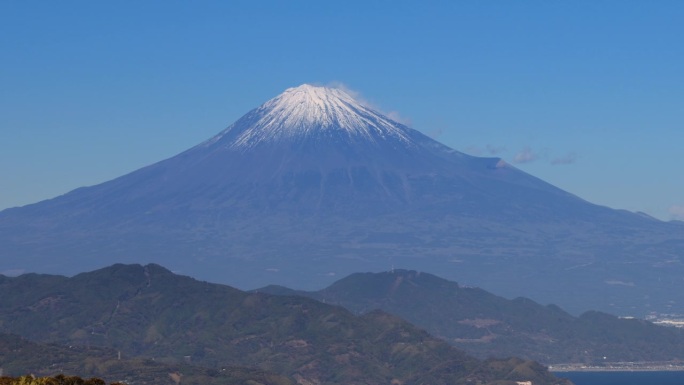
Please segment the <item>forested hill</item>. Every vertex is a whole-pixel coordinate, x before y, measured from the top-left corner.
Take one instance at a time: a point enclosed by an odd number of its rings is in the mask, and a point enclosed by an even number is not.
[[[536,384],[565,383],[548,373],[544,367],[531,361],[516,359],[480,361],[394,316],[378,311],[355,317],[349,310],[301,297],[287,297],[243,292],[228,286],[213,284],[174,274],[158,265],[115,265],[110,267],[70,278],[30,274],[13,278],[0,278],[0,291],[4,294],[0,306],[0,331],[19,335],[34,341],[70,346],[111,348],[130,358],[153,358],[158,362],[175,365],[186,363],[221,371],[225,367],[245,366],[291,378],[301,384],[386,384],[393,381],[405,384],[447,384],[490,383],[496,381],[532,381]]]

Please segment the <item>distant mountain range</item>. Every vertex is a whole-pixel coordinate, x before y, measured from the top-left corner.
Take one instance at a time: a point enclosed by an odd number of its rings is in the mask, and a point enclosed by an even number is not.
[[[246,114],[218,135],[178,155],[102,184],[80,188],[53,199],[0,212],[0,270],[70,274],[118,263],[156,262],[185,274],[251,289],[273,283],[300,289],[318,289],[343,276],[360,271],[384,271],[394,266],[430,272],[511,296],[526,296],[545,303],[556,303],[576,314],[591,308],[622,315],[680,311],[684,302],[683,279],[684,224],[663,222],[637,214],[594,205],[519,170],[500,159],[468,156],[452,149],[365,106],[341,90],[305,85],[291,89]]]
[[[28,371],[50,374],[64,370],[81,370],[87,373],[68,373],[82,376],[95,375],[121,380],[120,375],[141,383],[146,378],[158,376],[154,383],[163,383],[172,374],[183,383],[287,384],[292,381],[303,385],[326,384],[488,384],[515,385],[517,381],[531,381],[536,385],[570,383],[556,378],[538,363],[518,359],[478,360],[396,317],[377,310],[358,317],[341,307],[329,305],[303,297],[287,297],[245,292],[226,286],[199,281],[172,273],[157,265],[115,265],[110,267],[69,278],[61,276],[28,274],[12,278],[0,276],[0,367],[7,369],[6,375],[21,375]],[[18,339],[7,334],[17,335],[34,342]]]
[[[468,288],[427,273],[402,270],[395,270],[391,272],[353,274],[320,291],[312,292],[297,291],[277,286],[268,286],[257,291],[271,294],[306,296],[330,304],[340,305],[357,314],[362,314],[379,309],[398,316],[463,350],[480,357],[499,357],[518,356],[547,364],[578,363],[601,365],[605,362],[627,362],[684,361],[684,330],[659,326],[639,319],[624,319],[591,310],[576,318],[554,305],[543,306],[524,298],[509,300],[492,294],[478,288]]]

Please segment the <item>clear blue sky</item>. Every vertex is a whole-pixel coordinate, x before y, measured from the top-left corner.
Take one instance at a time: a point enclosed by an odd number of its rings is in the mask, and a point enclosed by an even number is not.
[[[7,0],[0,2],[0,209],[22,205],[63,194],[77,187],[96,184],[176,154],[216,134],[246,112],[290,87],[305,83],[342,84],[360,93],[367,101],[454,148],[475,155],[495,155],[536,176],[595,203],[648,213],[662,219],[684,218],[684,174],[680,163],[684,150],[684,1],[432,1],[428,2],[382,1],[29,1]]]

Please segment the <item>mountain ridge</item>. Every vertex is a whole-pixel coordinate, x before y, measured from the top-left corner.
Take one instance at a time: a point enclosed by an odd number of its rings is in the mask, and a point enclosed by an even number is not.
[[[606,362],[650,362],[661,361],[678,362],[684,359],[684,330],[659,326],[643,320],[619,318],[605,313],[589,310],[575,318],[556,305],[541,305],[527,298],[504,299],[480,288],[466,287],[425,272],[396,269],[389,272],[373,273],[356,273],[341,279],[329,286],[316,292],[299,291],[277,286],[264,287],[257,291],[278,295],[292,295],[305,296],[330,304],[343,306],[358,315],[378,309],[401,317],[459,348],[479,357],[504,357],[514,354],[546,364],[571,363],[601,366]]]
[[[517,380],[529,380],[542,384],[568,383],[555,378],[539,364],[519,359],[481,361],[469,356],[395,316],[379,311],[355,316],[342,307],[323,304],[309,298],[272,296],[264,293],[247,293],[224,285],[214,284],[175,274],[158,265],[131,265],[117,264],[106,268],[79,274],[71,278],[39,275],[30,275],[0,280],[0,290],[5,294],[0,302],[0,333],[12,333],[33,341],[70,346],[90,346],[118,351],[125,357],[154,360],[172,367],[184,363],[215,370],[227,367],[247,367],[295,379],[299,384],[385,384],[393,381],[408,384],[432,383],[438,384],[493,383],[498,380],[507,385]]]
[[[283,132],[298,132],[297,140],[260,142],[254,147],[234,148],[238,136],[257,125],[277,103],[273,101],[253,110],[218,135],[175,156],[98,185],[75,190],[59,197],[19,208],[0,210],[0,271],[34,271],[69,275],[115,263],[158,263],[187,274],[248,289],[274,283],[310,289],[325,287],[335,278],[359,271],[384,271],[393,265],[427,271],[448,273],[449,277],[498,292],[527,296],[543,302],[559,303],[575,313],[592,307],[614,313],[640,315],[652,310],[669,311],[672,303],[684,303],[684,294],[677,290],[683,272],[684,226],[653,221],[642,216],[595,205],[523,172],[497,158],[481,158],[465,155],[367,108],[362,111],[368,124],[382,121],[411,142],[377,134],[389,129],[358,127],[358,140],[349,141],[348,131],[338,126],[340,119],[320,119],[332,125],[324,130],[312,125],[308,129],[323,132],[339,131],[344,134],[331,139],[324,135],[312,140],[284,119],[267,118]],[[559,287],[580,281],[587,284],[571,298]],[[303,114],[293,122],[316,122],[318,118]],[[322,107],[305,94],[301,99],[315,109]],[[634,304],[635,295],[649,300]],[[332,107],[329,113],[349,113]],[[619,286],[614,282],[631,282],[632,286]],[[607,292],[605,299],[592,293]]]

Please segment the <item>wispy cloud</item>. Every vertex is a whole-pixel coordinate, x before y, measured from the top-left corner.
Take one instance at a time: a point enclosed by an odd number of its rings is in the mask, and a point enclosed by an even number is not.
[[[477,156],[490,155],[499,155],[507,151],[506,147],[502,146],[497,146],[489,144],[484,147],[477,146],[473,145],[466,147],[463,151],[468,154]]]
[[[536,161],[539,157],[540,156],[531,149],[532,148],[526,147],[524,149],[519,152],[514,156],[513,161],[514,163],[521,164],[528,163]]]
[[[672,220],[673,219],[680,220],[684,220],[684,206],[680,205],[672,205],[668,210]]]
[[[384,112],[378,108],[378,112],[379,111],[389,118],[397,122],[409,127],[412,125],[412,121],[410,118],[403,116],[397,111],[391,110],[393,111]]]
[[[573,164],[575,163],[577,159],[577,155],[574,153],[569,153],[563,156],[554,158],[549,161],[553,165],[564,165]]]
[[[562,156],[551,156],[548,149],[534,150],[531,147],[527,146],[515,154],[511,162],[518,164],[531,163],[537,161],[541,161],[553,165],[566,165],[573,164],[577,161],[578,155],[574,152],[570,152]]]
[[[324,85],[327,87],[338,89],[346,93],[363,105],[379,112],[391,119],[406,126],[411,126],[412,122],[410,118],[401,115],[398,111],[392,110],[386,111],[367,99],[358,91],[351,88],[342,82],[337,81],[333,81]]]
[[[471,155],[477,156],[481,156],[483,155],[483,151],[481,147],[471,145],[462,150],[464,152]]]
[[[434,139],[436,139],[443,135],[444,131],[444,129],[440,128],[438,128],[427,132],[427,135]]]

